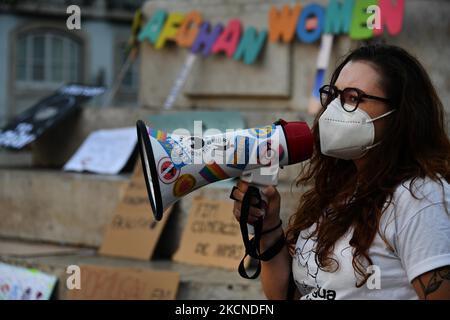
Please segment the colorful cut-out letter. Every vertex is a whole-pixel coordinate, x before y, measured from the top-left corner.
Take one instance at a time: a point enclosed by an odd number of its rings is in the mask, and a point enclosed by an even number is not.
[[[202,22],[202,18],[201,14],[197,11],[192,11],[186,15],[185,18],[179,28],[176,37],[176,41],[179,46],[186,48],[191,47],[195,40],[197,36],[199,31],[199,27]]]
[[[325,9],[321,6],[317,4],[312,4],[305,6],[301,13],[297,26],[297,35],[299,40],[306,43],[311,43],[319,39],[321,35],[325,18]],[[307,28],[307,21],[313,17],[317,17],[317,26],[314,30],[308,31]]]
[[[288,5],[284,5],[280,12],[275,6],[272,6],[269,12],[269,38],[271,42],[277,42],[280,38],[283,42],[287,43],[291,42],[294,36],[299,15],[300,14],[301,6],[297,4],[291,9]]]
[[[225,52],[228,57],[231,58],[236,50],[239,43],[240,38],[242,29],[242,25],[239,19],[235,19],[230,21],[228,25],[221,34],[216,41],[212,49],[213,53]]]
[[[394,36],[400,33],[402,29],[404,12],[404,0],[398,0],[394,1],[390,0],[379,0],[379,5],[381,13],[381,29],[374,29],[374,34],[378,36],[383,34],[383,26],[385,25],[390,35]],[[394,6],[393,2],[397,3]]]
[[[341,0],[330,0],[329,4],[327,8],[326,18],[325,25],[324,29],[325,33],[339,34],[342,33],[349,34],[353,14],[354,0],[344,0],[343,5]]]
[[[157,10],[152,16],[139,34],[138,39],[140,41],[148,40],[150,43],[155,44],[158,39],[162,28],[166,19],[167,15],[167,13],[163,10]]]
[[[178,31],[178,29],[180,25],[184,19],[184,14],[178,13],[170,13],[167,19],[163,29],[155,45],[155,49],[159,49],[163,48],[167,40],[171,40],[174,41]]]
[[[369,12],[367,12],[367,8],[372,5],[377,5],[377,0],[357,0],[355,4],[353,11],[352,22],[350,32],[350,38],[357,40],[361,40],[371,38],[373,35],[373,30],[367,27],[367,23],[369,19],[372,14]]]
[[[243,59],[245,64],[252,64],[255,62],[259,55],[267,38],[267,32],[268,31],[264,30],[258,33],[254,27],[248,27],[245,32],[237,49],[234,54],[233,59],[238,60]]]
[[[216,40],[222,32],[223,28],[222,24],[217,24],[210,32],[211,27],[209,22],[205,22],[201,24],[199,32],[197,37],[191,49],[191,53],[197,53],[201,51],[203,56],[206,57],[209,55]]]

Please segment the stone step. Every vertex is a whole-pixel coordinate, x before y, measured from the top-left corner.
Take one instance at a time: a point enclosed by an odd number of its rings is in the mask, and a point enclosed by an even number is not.
[[[16,169],[0,169],[0,221],[0,236],[11,238],[48,241],[63,244],[71,244],[98,247],[101,242],[104,226],[111,220],[123,187],[129,182],[129,176],[125,175],[109,176],[88,174],[68,173],[56,170]]]
[[[12,170],[0,169],[0,232],[1,237],[16,239],[22,239],[84,246],[98,248],[102,241],[106,226],[111,220],[121,195],[130,178],[129,174],[113,176],[89,174],[69,173],[56,170],[36,170],[18,169]],[[167,245],[166,251],[169,256],[174,252],[178,245],[194,197],[229,200],[229,193],[234,184],[233,180],[229,180],[209,185],[193,192],[177,203],[165,229],[162,242]],[[291,193],[289,184],[282,183],[278,186],[282,196],[282,213],[284,222],[287,222],[287,217],[295,210],[299,197],[300,191],[296,189]]]
[[[54,299],[66,299],[68,290],[66,286],[67,275],[66,270],[69,265],[92,265],[109,267],[132,268],[160,271],[172,271],[180,274],[180,282],[176,298],[180,300],[214,299],[223,299],[228,300],[265,299],[259,280],[249,280],[241,278],[237,272],[216,268],[191,265],[164,260],[140,261],[127,259],[98,256],[94,249],[77,249],[72,247],[60,246],[52,248],[48,245],[21,242],[11,243],[11,241],[0,240],[0,261],[17,266],[32,268],[57,276],[59,280],[53,296]],[[12,247],[16,248],[15,253],[11,253]]]
[[[146,261],[99,256],[96,250],[102,242],[105,226],[111,221],[118,199],[129,181],[130,175],[109,176],[71,173],[47,170],[0,170],[0,208],[0,237],[4,237],[0,244],[0,261],[16,265],[35,268],[55,275],[60,279],[56,295],[57,299],[64,299],[66,294],[65,281],[67,266],[75,264],[90,264],[113,267],[142,268],[180,272],[181,280],[177,299],[264,299],[259,281],[244,280],[239,276],[236,269],[232,271],[209,267],[203,267],[174,262],[170,260],[179,245],[181,238],[193,200],[197,197],[213,199],[229,200],[229,192],[234,184],[232,180],[215,183],[189,194],[176,204],[162,234],[155,251],[154,260]],[[292,213],[299,197],[289,191],[290,186],[282,184],[278,187],[282,195],[283,221],[287,223],[287,216]],[[5,237],[11,239],[26,239],[21,248],[5,240]],[[58,245],[55,253],[54,244]]]

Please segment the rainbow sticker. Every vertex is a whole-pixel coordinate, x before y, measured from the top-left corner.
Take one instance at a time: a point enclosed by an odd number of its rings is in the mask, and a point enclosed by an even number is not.
[[[152,128],[148,128],[148,132],[149,136],[150,136],[158,140],[158,141],[162,141],[166,140],[167,136],[167,133],[163,131]]]
[[[214,162],[213,164],[207,165],[199,172],[202,177],[207,181],[211,183],[216,181],[225,179],[229,178],[229,177],[218,164]]]
[[[275,130],[275,125],[270,125],[272,126],[269,126],[254,128],[249,129],[248,132],[253,136],[259,138],[267,138],[271,136]]]
[[[187,194],[193,190],[196,184],[196,180],[192,175],[188,174],[182,174],[176,181],[173,188],[173,193],[175,197],[181,197]]]

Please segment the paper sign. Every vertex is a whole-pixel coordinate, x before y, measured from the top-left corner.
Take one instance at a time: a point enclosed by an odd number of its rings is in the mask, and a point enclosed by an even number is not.
[[[34,269],[29,269],[10,265],[2,263],[0,263],[0,300],[48,300],[50,297],[57,280],[56,276],[46,274]]]
[[[235,270],[244,255],[245,250],[241,236],[239,224],[232,213],[233,205],[233,201],[220,201],[197,198],[193,202],[189,215],[187,225],[184,230],[179,249],[173,257],[175,261],[188,263],[197,265],[215,266]]]
[[[67,291],[66,298],[76,300],[172,300],[176,298],[180,277],[178,273],[172,272],[147,270],[145,269],[115,268],[90,265],[80,265],[80,289],[72,289]]]
[[[146,260],[151,258],[163,229],[170,215],[171,207],[164,212],[162,220],[158,222],[154,220],[147,194],[142,168],[139,160],[130,183],[126,189],[124,195],[116,209],[115,215],[107,228],[99,253],[105,255],[124,257]]]
[[[125,128],[105,130],[100,130],[92,132],[68,162],[64,165],[64,170],[69,171],[79,171],[77,172],[87,171],[104,174],[117,174],[124,167],[131,155],[137,143],[137,135],[134,126],[129,128]]]

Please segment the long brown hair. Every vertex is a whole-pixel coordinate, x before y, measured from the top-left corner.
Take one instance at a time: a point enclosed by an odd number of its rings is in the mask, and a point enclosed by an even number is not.
[[[364,170],[357,172],[353,162],[325,156],[320,151],[318,119],[323,111],[316,117],[312,130],[315,141],[315,151],[309,162],[304,166],[296,184],[311,186],[301,197],[297,212],[291,217],[287,233],[287,241],[292,251],[301,231],[316,225],[311,235],[316,242],[316,261],[320,269],[331,272],[336,271],[339,265],[332,255],[335,243],[352,227],[353,233],[349,244],[353,249],[353,267],[356,273],[362,277],[362,281],[355,285],[362,286],[368,279],[364,262],[372,263],[368,251],[379,229],[379,224],[385,204],[390,201],[397,186],[410,179],[413,184],[415,179],[428,177],[443,184],[440,177],[450,183],[450,142],[446,132],[446,126],[443,106],[426,72],[417,59],[399,47],[381,44],[363,46],[349,53],[332,74],[331,84],[335,84],[343,67],[350,61],[363,61],[369,63],[381,75],[382,87],[386,95],[391,102],[390,107],[398,110],[387,118],[387,124],[381,144],[371,150]],[[358,179],[358,188],[354,189]],[[345,201],[352,197],[352,202]]]

